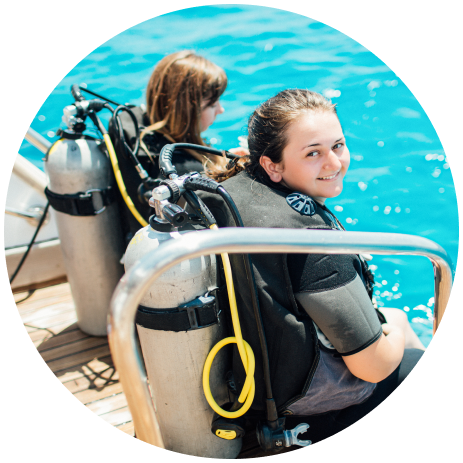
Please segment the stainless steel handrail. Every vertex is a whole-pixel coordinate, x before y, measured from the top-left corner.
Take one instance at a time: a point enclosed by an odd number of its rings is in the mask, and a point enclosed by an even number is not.
[[[125,393],[138,438],[153,445],[164,448],[162,437],[150,394],[143,359],[134,334],[134,326],[137,309],[142,298],[154,281],[164,272],[182,261],[209,254],[232,253],[300,253],[351,254],[368,253],[372,254],[419,255],[429,258],[433,264],[435,277],[434,331],[437,329],[448,301],[452,283],[452,264],[444,249],[434,242],[425,238],[409,235],[385,233],[350,232],[338,232],[321,230],[266,229],[262,228],[230,228],[217,230],[208,230],[184,235],[178,239],[168,241],[144,257],[124,275],[116,289],[110,305],[108,334],[111,352]]]
[[[52,144],[50,141],[45,138],[40,134],[33,129],[29,128],[26,133],[25,138],[26,140],[38,149],[43,153],[46,153],[51,146]]]

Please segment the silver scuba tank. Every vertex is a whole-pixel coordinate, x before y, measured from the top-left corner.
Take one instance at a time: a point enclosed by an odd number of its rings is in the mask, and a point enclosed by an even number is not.
[[[107,314],[114,289],[123,273],[123,267],[120,262],[125,247],[120,224],[118,207],[116,202],[105,201],[107,189],[112,186],[113,178],[110,161],[99,147],[96,140],[82,137],[75,139],[62,138],[51,147],[45,159],[45,171],[48,177],[48,192],[56,197],[58,201],[74,201],[73,209],[79,209],[83,199],[88,201],[94,212],[90,215],[71,215],[65,212],[56,211],[56,219],[66,272],[75,304],[78,325],[83,332],[95,336],[105,336],[107,332]]]
[[[137,328],[152,395],[166,449],[189,455],[214,458],[235,458],[241,450],[241,439],[225,440],[212,434],[211,427],[213,413],[204,396],[202,384],[202,372],[207,355],[215,344],[225,336],[225,320],[221,318],[209,326],[177,331],[162,329],[146,328],[150,324],[140,321],[140,310],[143,309],[145,317],[152,313],[154,317],[159,316],[159,312],[174,312],[191,301],[208,301],[210,297],[209,291],[214,290],[216,283],[216,267],[215,256],[204,256],[199,258],[185,261],[164,273],[150,288],[142,299],[137,318]],[[136,232],[125,254],[125,266],[126,270],[133,266],[141,257],[155,249],[165,241],[178,238],[185,232],[200,233],[182,228],[169,232],[160,232],[148,226]],[[230,365],[226,349],[222,349],[216,357],[210,378],[211,392],[219,403],[228,402],[228,392],[224,376]]]

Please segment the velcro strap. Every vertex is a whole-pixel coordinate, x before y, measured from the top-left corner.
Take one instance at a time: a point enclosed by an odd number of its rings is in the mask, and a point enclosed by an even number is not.
[[[214,296],[206,295],[197,298],[190,302],[173,309],[162,309],[150,308],[143,306],[139,306],[136,318],[136,324],[148,329],[164,331],[172,331],[177,332],[194,330],[208,327],[218,322],[218,313],[216,307],[216,300]]]
[[[73,194],[58,194],[50,191],[47,186],[45,193],[52,207],[56,210],[63,213],[74,216],[88,216],[97,215],[103,212],[109,204],[115,201],[116,197],[113,188],[109,187],[106,189],[91,189],[84,192],[80,192]]]

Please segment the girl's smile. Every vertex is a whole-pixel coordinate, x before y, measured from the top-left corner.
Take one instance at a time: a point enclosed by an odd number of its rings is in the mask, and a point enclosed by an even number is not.
[[[275,164],[266,156],[261,156],[261,163],[272,181],[281,183],[296,192],[303,193],[321,201],[327,198],[336,197],[341,193],[343,186],[343,179],[350,162],[350,156],[339,120],[333,112],[319,110],[305,113],[290,125],[286,133],[287,144],[283,150],[283,157],[282,162]]]

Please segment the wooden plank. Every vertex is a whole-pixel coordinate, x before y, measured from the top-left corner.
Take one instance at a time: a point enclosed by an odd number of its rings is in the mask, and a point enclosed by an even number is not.
[[[23,324],[32,325],[36,325],[40,324],[43,319],[49,319],[60,315],[66,313],[71,312],[75,313],[75,309],[73,304],[69,303],[58,303],[51,306],[44,307],[38,310],[22,315],[21,317]]]
[[[133,423],[131,420],[130,422],[117,426],[117,429],[122,431],[129,435],[134,436],[135,432]]]
[[[60,285],[41,289],[36,291],[28,297],[28,292],[14,295],[17,306],[20,313],[25,313],[30,310],[40,307],[44,307],[59,302],[67,301],[72,302],[73,300],[69,285]]]
[[[75,393],[74,396],[82,403],[86,405],[91,403],[111,396],[123,392],[122,386],[120,382],[118,382],[100,389],[89,389],[79,392]]]
[[[12,291],[15,293],[19,293],[23,294],[26,291],[37,289],[41,289],[41,288],[50,286],[51,285],[56,285],[61,284],[65,282],[67,282],[67,276],[63,275],[65,276],[63,276],[46,281],[14,288]]]
[[[97,347],[95,348],[59,359],[48,362],[47,363],[50,369],[59,377],[71,369],[81,370],[84,365],[97,358],[110,355],[109,347],[106,343],[104,346]]]
[[[91,375],[98,375],[109,368],[115,369],[114,368],[110,354],[105,356],[102,356],[89,362],[82,364],[78,370],[75,366],[65,370],[61,370],[58,375],[55,373],[60,381],[64,384],[69,381],[74,381],[80,378],[86,377],[87,378],[91,378]]]
[[[80,340],[85,339],[90,337],[79,329],[77,323],[75,323],[68,327],[73,329],[66,329],[57,333],[48,339],[42,340],[41,344],[37,347],[39,352],[42,352],[74,342]]]
[[[19,292],[14,294],[14,298],[17,303],[28,303],[31,301],[49,298],[55,297],[59,297],[65,295],[72,295],[70,286],[67,282],[66,284],[62,284],[54,285],[38,289],[32,292],[28,291]]]
[[[55,307],[63,304],[70,307],[75,308],[75,304],[70,297],[61,297],[53,300],[43,299],[36,301],[32,304],[26,305],[26,302],[21,304],[16,304],[20,315],[23,320],[27,317],[37,313],[43,310],[43,309]]]
[[[132,417],[127,406],[117,410],[114,410],[108,413],[100,415],[99,416],[111,425],[116,426],[127,423],[127,422],[132,421]]]
[[[101,415],[109,412],[113,410],[119,409],[127,406],[127,401],[124,393],[119,393],[103,399],[95,401],[86,405],[89,409],[98,415]]]
[[[52,328],[38,329],[34,331],[29,332],[30,337],[36,347],[41,345],[44,342],[50,339],[63,333],[63,335],[68,333],[79,329],[76,322],[69,323],[67,320],[66,322],[59,324]]]
[[[63,383],[70,392],[74,394],[78,392],[83,391],[89,389],[101,389],[105,387],[118,382],[119,380],[119,376],[114,367],[105,365],[107,367],[100,372],[92,373],[84,376],[69,380]]]
[[[69,294],[71,293],[70,288],[70,283],[62,283],[64,284],[51,285],[47,287],[42,288],[35,291],[31,298],[33,297],[35,298],[52,296],[54,295]],[[15,298],[21,299],[23,297],[28,294],[28,290],[23,292],[15,294]]]
[[[24,324],[28,332],[29,333],[33,332],[37,330],[52,330],[59,325],[61,325],[66,322],[70,325],[77,321],[76,315],[74,310],[68,312],[48,318],[43,319],[33,324]]]
[[[97,347],[108,346],[108,342],[106,337],[94,337],[88,336],[86,338],[71,342],[65,344],[54,348],[43,351],[41,353],[42,358],[47,362],[51,361],[56,360],[83,352]]]

